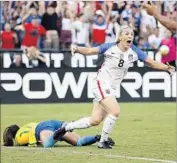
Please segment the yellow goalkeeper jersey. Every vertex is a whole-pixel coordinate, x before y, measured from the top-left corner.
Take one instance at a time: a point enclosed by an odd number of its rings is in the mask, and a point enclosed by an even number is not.
[[[25,125],[20,128],[17,133],[15,137],[16,145],[21,145],[21,146],[25,145],[32,146],[36,146],[37,141],[35,136],[35,132],[36,126],[39,124],[37,123],[29,123]]]

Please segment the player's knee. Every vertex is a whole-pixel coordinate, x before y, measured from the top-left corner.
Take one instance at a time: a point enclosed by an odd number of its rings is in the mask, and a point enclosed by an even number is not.
[[[76,144],[75,146],[79,146],[77,147],[82,146],[82,144],[81,139],[79,139]]]
[[[119,117],[120,113],[120,110],[114,110],[111,114],[116,117]]]
[[[44,148],[50,148],[54,146],[52,145],[51,144],[47,142],[48,143],[44,142],[43,145]]]
[[[50,148],[54,146],[55,144],[55,140],[53,139],[53,135],[49,136],[49,138],[43,142],[43,147],[46,148]]]
[[[94,119],[96,120],[91,120],[90,122],[91,126],[95,126],[99,125],[102,121],[99,119]]]

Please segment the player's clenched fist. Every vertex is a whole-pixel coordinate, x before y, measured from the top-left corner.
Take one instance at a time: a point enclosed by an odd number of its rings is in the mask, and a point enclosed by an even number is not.
[[[72,44],[71,47],[71,54],[73,55],[77,52],[78,48],[79,47],[75,44]]]
[[[176,68],[170,65],[168,65],[169,67],[168,66],[168,71],[172,77],[172,75],[174,75],[176,69],[174,69]]]

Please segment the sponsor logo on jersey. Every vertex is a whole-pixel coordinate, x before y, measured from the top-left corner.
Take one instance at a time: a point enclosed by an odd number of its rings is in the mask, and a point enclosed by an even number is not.
[[[120,59],[123,59],[124,58],[124,54],[120,54]]]
[[[133,54],[129,54],[128,59],[130,61],[134,60],[133,59]]]
[[[110,94],[110,90],[108,89],[105,90],[106,94]]]
[[[112,52],[111,53],[112,55],[116,55],[116,53]]]

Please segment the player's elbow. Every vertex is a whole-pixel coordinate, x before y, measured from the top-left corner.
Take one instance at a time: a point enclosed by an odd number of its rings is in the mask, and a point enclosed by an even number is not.
[[[176,22],[172,22],[174,23],[172,24],[167,28],[172,31],[176,31],[177,29],[177,23]]]
[[[156,66],[156,64],[152,62],[148,63],[148,66],[152,68],[155,68]]]
[[[94,51],[90,48],[88,48],[87,53],[89,55],[93,55],[94,53]]]
[[[145,61],[148,66],[154,68],[156,67],[156,62],[154,60],[149,57],[147,57],[147,59]]]
[[[154,61],[153,61],[148,64],[151,68],[155,69],[158,68],[159,64],[158,62]]]
[[[98,48],[88,48],[88,55],[93,55],[98,54]]]

